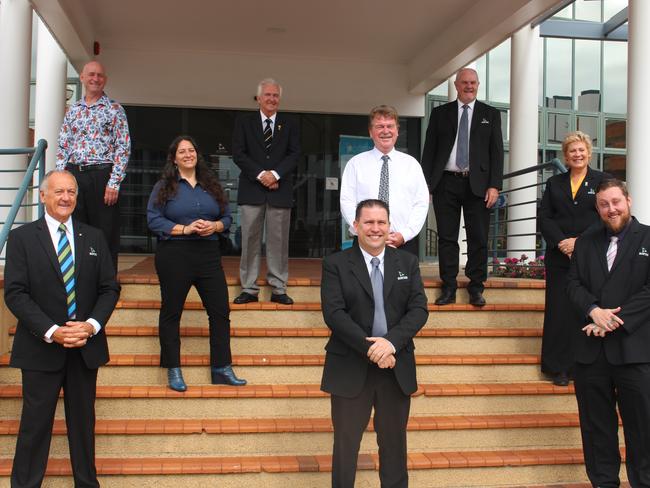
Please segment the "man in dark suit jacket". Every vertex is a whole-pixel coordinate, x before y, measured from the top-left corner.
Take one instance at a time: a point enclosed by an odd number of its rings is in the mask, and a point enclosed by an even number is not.
[[[440,274],[443,283],[442,292],[436,301],[437,306],[455,303],[459,262],[459,247],[458,240],[461,207],[464,215],[468,249],[465,273],[470,280],[468,287],[470,303],[477,306],[486,305],[482,294],[487,276],[487,244],[490,210],[496,202],[502,185],[503,167],[503,146],[500,111],[476,100],[479,83],[476,71],[465,67],[457,73],[455,83],[458,96],[456,101],[437,107],[431,112],[422,159],[423,170],[433,201],[437,224]],[[464,131],[458,128],[467,127]]]
[[[606,179],[598,187],[596,197],[597,210],[604,225],[588,230],[576,242],[569,272],[568,295],[585,319],[585,326],[576,345],[576,360],[574,376],[587,474],[593,486],[606,488],[619,486],[620,457],[619,453],[617,403],[624,427],[626,451],[626,469],[629,482],[633,488],[650,487],[650,227],[640,224],[630,213],[631,202],[624,184],[618,180]]]
[[[256,283],[259,271],[263,232],[266,227],[267,280],[274,290],[270,300],[283,304],[292,304],[293,300],[285,293],[288,276],[288,251],[291,210],[293,199],[292,173],[297,164],[300,151],[299,129],[296,121],[277,112],[282,92],[281,86],[274,79],[265,79],[258,84],[257,99],[261,111],[239,117],[236,122],[233,135],[233,160],[241,170],[239,181],[238,198],[242,236],[242,252],[240,266],[241,293],[233,302],[239,304],[258,301],[259,287]]]
[[[98,367],[109,361],[107,342],[104,328],[120,295],[109,248],[101,231],[71,218],[77,199],[77,185],[73,175],[66,171],[54,171],[47,174],[41,186],[40,196],[47,214],[41,219],[13,230],[8,238],[5,273],[5,303],[18,320],[11,356],[10,366],[22,369],[23,407],[11,478],[11,487],[18,488],[40,486],[45,473],[56,407],[60,391],[63,387],[66,423],[75,487],[99,487],[95,466],[94,439],[94,405]],[[64,258],[64,275],[57,254],[57,247]],[[67,263],[71,253],[73,264]]]
[[[331,394],[331,406],[334,435],[332,482],[333,488],[353,488],[360,442],[374,405],[374,424],[379,447],[381,488],[403,488],[408,486],[406,431],[410,405],[410,396],[417,388],[413,338],[424,325],[429,315],[417,258],[412,254],[386,246],[386,239],[390,231],[388,206],[380,200],[364,200],[358,204],[354,224],[359,244],[323,259],[321,297],[324,320],[333,333],[328,342],[321,388]]]

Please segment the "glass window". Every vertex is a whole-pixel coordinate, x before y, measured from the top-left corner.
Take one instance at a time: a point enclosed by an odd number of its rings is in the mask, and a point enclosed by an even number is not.
[[[487,88],[488,84],[487,77],[488,77],[487,70],[487,64],[486,60],[487,56],[483,55],[475,61],[475,68],[478,74],[480,83],[478,92],[477,97],[480,100],[487,100]]]
[[[504,141],[508,141],[509,139],[509,111],[506,109],[499,109],[501,118],[501,126],[502,136]]]
[[[510,39],[508,39],[492,50],[489,56],[489,87],[488,91],[489,101],[494,102],[509,103],[510,97]]]
[[[605,119],[605,146],[609,148],[615,148],[626,149],[626,127],[627,121],[623,119]]]
[[[569,5],[555,14],[552,18],[559,18],[572,19],[573,17],[573,6]]]
[[[545,61],[544,50],[545,38],[540,37],[538,41],[538,46],[539,50],[538,55],[539,64],[538,71],[538,105],[543,107],[544,103],[544,67]]]
[[[429,94],[434,95],[447,97],[448,93],[448,82],[444,81],[429,92]]]
[[[600,47],[601,43],[599,41],[585,40],[575,40],[575,105],[579,111],[596,112],[600,112]]]
[[[587,134],[591,137],[593,146],[595,148],[600,146],[600,142],[598,139],[598,117],[584,116],[579,115],[577,118],[577,129]]]
[[[547,136],[547,142],[553,144],[561,144],[566,135],[570,130],[570,119],[569,115],[565,114],[548,113]]]
[[[603,111],[610,113],[626,113],[627,109],[627,43],[620,42],[607,41],[603,43],[604,47],[603,66]]]
[[[603,0],[603,11],[605,21],[609,20],[613,16],[628,6],[628,0]]]
[[[546,75],[546,106],[554,108],[571,109],[572,105],[571,101],[572,55],[572,40],[568,39],[546,39],[547,45]]]
[[[626,176],[626,155],[618,154],[609,154],[605,153],[603,156],[603,171],[604,171],[621,180],[625,182]]]
[[[583,20],[601,22],[601,1],[597,0],[575,0],[575,20]]]

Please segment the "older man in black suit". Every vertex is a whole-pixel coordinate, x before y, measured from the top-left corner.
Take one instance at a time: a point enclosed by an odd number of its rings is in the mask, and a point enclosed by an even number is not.
[[[576,242],[569,272],[568,295],[585,318],[585,325],[576,346],[576,360],[574,376],[587,474],[594,487],[614,488],[619,486],[620,453],[619,452],[617,403],[624,429],[626,450],[626,469],[629,482],[633,488],[650,488],[650,227],[641,224],[630,214],[631,200],[623,183],[613,179],[605,179],[599,184],[596,194],[596,206],[603,224],[586,232]]]
[[[442,292],[436,301],[437,306],[456,302],[457,275],[459,268],[459,248],[458,241],[461,207],[464,215],[467,238],[468,255],[465,273],[470,281],[468,286],[469,302],[479,307],[486,304],[483,296],[484,282],[487,278],[487,244],[490,210],[496,202],[502,185],[503,167],[503,145],[500,114],[498,110],[476,100],[479,84],[478,75],[474,69],[464,68],[457,73],[455,83],[458,96],[456,101],[437,107],[431,112],[422,159],[423,172],[432,195],[438,234],[440,275],[442,280]]]
[[[390,230],[388,206],[380,200],[364,200],[357,205],[354,227],[358,237],[358,245],[324,259],[321,293],[324,320],[333,333],[326,346],[326,356],[321,388],[331,394],[331,406],[334,435],[332,482],[333,488],[353,488],[360,442],[374,405],[374,424],[379,448],[381,488],[404,488],[408,486],[406,428],[410,407],[410,396],[417,388],[413,338],[424,325],[429,316],[417,256],[385,245]]]
[[[66,423],[75,487],[99,487],[95,466],[94,437],[95,416],[94,405],[98,367],[109,361],[105,327],[119,297],[119,290],[109,249],[101,231],[71,218],[77,199],[77,185],[73,174],[63,170],[48,173],[41,186],[40,197],[47,211],[43,218],[13,230],[10,234],[7,246],[5,277],[5,302],[18,321],[9,365],[22,369],[23,407],[11,478],[11,488],[40,487],[45,473],[55,412],[60,392],[63,387]]]
[[[298,125],[293,119],[277,113],[283,89],[275,80],[269,78],[261,81],[258,86],[257,99],[260,111],[237,118],[233,135],[233,160],[241,170],[238,193],[238,202],[241,219],[242,241],[242,252],[240,266],[241,293],[233,302],[239,304],[258,301],[259,287],[256,283],[259,272],[263,231],[266,230],[267,281],[273,289],[271,301],[290,306],[294,302],[287,294],[289,233],[293,192],[292,174],[297,164],[300,151],[300,143]]]

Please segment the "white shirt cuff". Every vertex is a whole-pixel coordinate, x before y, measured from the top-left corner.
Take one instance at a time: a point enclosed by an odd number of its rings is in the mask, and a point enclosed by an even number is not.
[[[261,180],[261,176],[265,173],[265,171],[261,171],[257,176],[257,178],[256,178],[258,181]]]
[[[274,170],[270,170],[271,172],[278,181],[280,180],[280,177],[278,173]]]
[[[53,343],[52,335],[59,327],[58,325],[54,324],[48,329],[44,335],[44,341],[48,343]]]
[[[94,331],[93,335],[97,335],[101,329],[102,328],[100,324],[94,319],[92,318],[90,318],[85,321],[92,325],[94,329]]]

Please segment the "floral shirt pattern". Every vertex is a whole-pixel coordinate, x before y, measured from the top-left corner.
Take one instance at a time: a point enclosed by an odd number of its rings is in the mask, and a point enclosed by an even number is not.
[[[87,105],[84,98],[72,105],[66,113],[59,135],[56,167],[60,170],[65,168],[66,164],[87,165],[113,163],[112,172],[107,186],[118,190],[125,176],[131,148],[128,124],[125,111],[120,104],[104,95],[92,105]]]

